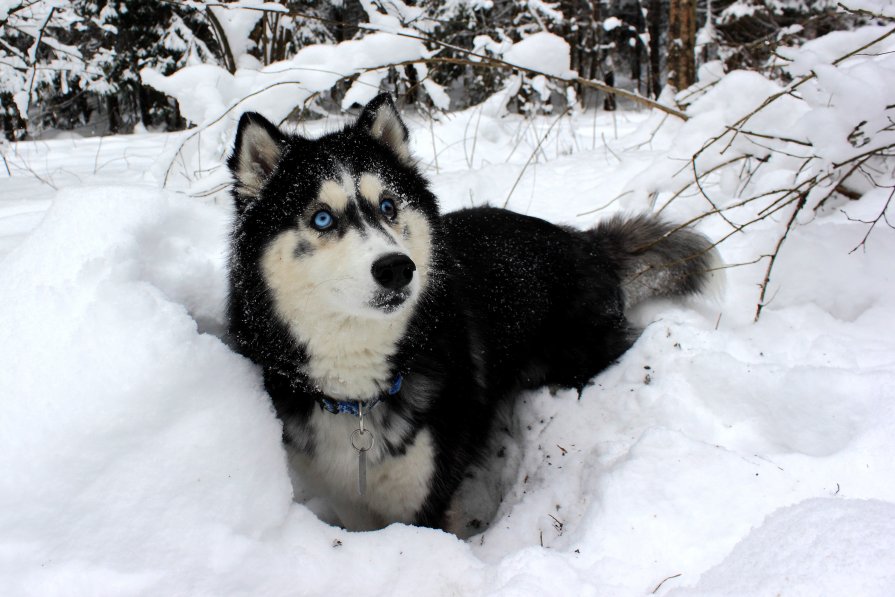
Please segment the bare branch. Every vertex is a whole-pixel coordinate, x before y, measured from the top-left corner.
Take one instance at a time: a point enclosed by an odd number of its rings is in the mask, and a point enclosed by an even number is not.
[[[676,578],[680,577],[683,573],[679,573],[674,575],[667,577],[660,582],[659,582],[657,586],[653,589],[652,594],[655,594],[661,587],[666,581]]]
[[[278,86],[287,85],[302,85],[298,82],[286,81],[274,83],[264,88],[247,95],[223,111],[217,118],[198,127],[182,140],[175,153],[175,157],[167,167],[163,181],[163,187],[167,186],[170,174],[177,159],[181,154],[187,143],[207,129],[220,121],[245,101],[270,89]]]
[[[798,202],[785,226],[783,233],[779,238],[773,251],[771,254],[766,272],[763,281],[760,285],[761,290],[755,314],[754,321],[758,321],[765,303],[765,299],[773,268],[775,264],[781,248],[796,220],[798,214],[805,205],[808,195],[804,193],[799,196]]]
[[[11,178],[12,176],[7,160],[4,153],[0,150],[0,159],[2,159],[4,166],[8,176],[9,177]]]
[[[569,112],[570,108],[566,108],[553,122],[545,133],[540,139],[519,174],[508,194],[504,202],[503,207],[506,208],[517,186],[528,167],[546,139],[557,123]]]
[[[863,238],[848,254],[852,254],[860,248],[866,249],[866,243],[878,222],[882,220],[891,228],[895,229],[891,222],[888,221],[887,211],[895,194],[895,187],[892,187],[892,190],[889,195],[885,204],[876,218],[870,221],[852,218],[843,211],[843,213],[849,221],[853,221],[871,225],[870,226]]]
[[[745,155],[741,155],[718,164],[698,175],[698,178],[703,178],[714,172],[741,160],[747,159],[754,156]],[[697,179],[694,179],[683,186],[668,199],[657,211],[657,215],[662,213],[662,211],[666,208],[676,199],[695,184],[697,184]]]

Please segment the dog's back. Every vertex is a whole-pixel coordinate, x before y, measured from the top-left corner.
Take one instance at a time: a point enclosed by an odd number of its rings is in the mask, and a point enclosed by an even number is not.
[[[580,388],[628,349],[636,336],[625,316],[626,309],[653,296],[682,296],[703,290],[709,278],[713,252],[708,239],[688,229],[679,230],[651,216],[615,217],[586,232],[559,227],[543,220],[495,208],[474,208],[444,215],[446,242],[454,259],[459,291],[473,316],[483,352],[488,386],[498,392],[549,385]]]

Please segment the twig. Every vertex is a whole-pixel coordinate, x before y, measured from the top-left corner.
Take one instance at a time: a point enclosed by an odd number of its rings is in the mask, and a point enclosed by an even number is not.
[[[753,259],[749,261],[733,263],[727,263],[710,268],[708,268],[704,271],[709,272],[718,271],[751,265],[758,263],[763,260],[770,257],[770,254],[762,254]]]
[[[893,198],[895,195],[895,187],[893,187],[886,202],[882,209],[875,219],[871,221],[867,221],[858,219],[854,219],[845,214],[847,219],[850,221],[855,221],[870,225],[870,226],[860,243],[853,248],[849,253],[850,254],[854,253],[859,248],[864,247],[866,251],[866,242],[876,225],[881,219],[891,228],[895,229],[895,227],[889,221],[887,215],[887,211]]]
[[[163,187],[167,186],[169,177],[177,157],[181,156],[181,153],[186,144],[203,131],[217,123],[223,119],[228,114],[244,102],[249,99],[272,88],[283,85],[300,85],[300,82],[288,81],[284,81],[271,84],[264,88],[246,95],[224,110],[217,118],[198,127],[181,141],[175,153],[175,157],[167,167],[163,181]]]
[[[473,166],[476,149],[477,145],[478,133],[484,108],[483,106],[479,108],[474,132],[472,138],[472,145],[469,156],[468,161],[469,167],[472,168]],[[465,141],[464,143],[464,150],[465,148]],[[469,124],[467,121],[467,126]]]
[[[2,151],[0,151],[0,159],[2,159],[4,166],[8,176],[11,178],[12,176],[10,168],[6,158]]]
[[[434,118],[432,115],[430,109],[428,116],[428,121],[432,145],[433,153],[433,160],[436,174],[440,174],[440,170],[438,158],[438,154],[436,142],[436,137],[434,129]]]
[[[624,196],[633,193],[633,191],[629,190],[624,192],[623,192],[616,196],[608,202],[601,206],[587,211],[576,214],[576,217],[581,217],[595,213],[601,211],[609,206]]]
[[[727,160],[703,172],[699,177],[704,177],[718,170],[741,160],[753,157],[747,154]],[[667,200],[657,212],[657,215],[662,213],[670,204],[692,186],[696,184],[696,180],[689,182],[672,195],[673,196]]]
[[[37,173],[26,160],[22,156],[22,161],[23,167],[13,163],[13,165],[18,168],[24,170],[28,172],[36,179],[40,182],[48,186],[54,190],[58,190],[58,187],[49,180],[50,176],[48,172],[46,180]]]
[[[855,197],[848,194],[843,186],[845,182],[857,170],[873,156],[869,155],[855,163],[851,169],[843,176],[839,180],[839,185],[833,185],[830,192],[817,202],[813,209],[816,212],[821,209],[824,205],[834,193],[838,192],[852,199],[858,199],[860,196]]]
[[[201,198],[212,196],[218,193],[228,189],[231,185],[228,183],[224,183],[202,192],[190,193],[189,194],[190,197]]]
[[[554,521],[553,524],[554,527],[560,536],[562,536],[564,529],[564,523],[551,514],[547,515]]]
[[[691,161],[695,182],[697,187],[702,195],[709,203],[718,215],[720,215],[724,221],[737,231],[743,230],[723,214],[723,210],[720,210],[713,200],[708,195],[702,185],[701,179],[698,173],[696,163],[696,156],[694,156]]]
[[[568,106],[551,124],[545,134],[538,142],[535,148],[529,157],[512,186],[502,206],[506,208],[512,195],[528,167],[537,153],[543,143],[549,135],[556,124],[569,112]]]
[[[534,118],[526,118],[517,125],[516,130],[513,135],[514,142],[510,151],[504,159],[505,163],[510,161],[525,139],[525,136],[534,125]],[[534,138],[537,139],[537,133],[534,133]],[[524,124],[524,131],[523,128],[523,122]]]
[[[768,265],[763,282],[760,284],[761,290],[756,310],[754,319],[755,323],[759,320],[764,303],[767,290],[770,280],[772,271],[775,264],[781,248],[796,220],[798,214],[805,205],[807,198],[807,192],[800,195],[797,205],[786,224],[783,234],[780,236],[772,253]]]
[[[96,153],[95,155],[93,172],[94,176],[97,172],[98,162],[104,137],[100,135]]]
[[[605,134],[601,132],[601,137],[603,141],[604,147],[607,151],[615,157],[618,161],[621,164],[622,160],[611,148],[606,140],[605,135]]]
[[[667,577],[660,582],[653,590],[653,591],[650,593],[655,594],[666,581],[682,576],[682,572],[674,575]]]
[[[662,127],[667,119],[668,115],[666,112],[663,116],[660,122],[652,132],[647,140],[641,143],[631,147],[626,148],[626,150],[635,150],[645,145],[651,145],[655,137],[658,132]]]

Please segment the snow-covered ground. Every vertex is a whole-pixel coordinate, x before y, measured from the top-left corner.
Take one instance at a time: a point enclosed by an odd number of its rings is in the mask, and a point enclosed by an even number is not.
[[[396,525],[373,533],[349,533],[322,523],[304,506],[293,502],[278,429],[257,370],[222,344],[228,199],[222,191],[196,198],[177,177],[163,190],[164,160],[184,137],[182,133],[23,142],[4,151],[13,176],[0,180],[0,545],[0,595],[649,595],[895,595],[895,279],[891,265],[895,236],[885,227],[875,230],[865,249],[849,253],[867,230],[834,208],[794,228],[779,258],[761,320],[752,321],[766,262],[727,270],[726,291],[719,297],[646,305],[635,316],[646,330],[634,347],[578,398],[573,392],[526,394],[515,414],[516,442],[507,455],[512,479],[492,527],[465,542],[439,531]],[[644,209],[642,195],[626,191],[648,184],[676,138],[673,122],[652,135],[660,118],[639,112],[580,114],[563,120],[499,118],[473,110],[432,122],[410,118],[415,150],[446,210],[488,202],[582,228],[616,211]],[[733,264],[768,251],[788,213],[722,243],[723,257]],[[676,200],[665,213],[679,220],[705,209],[705,200],[696,194]],[[719,176],[706,191],[729,200],[736,185]],[[730,231],[723,220],[708,219],[700,229],[716,239]],[[871,216],[886,194],[859,201]],[[329,121],[307,125],[313,134],[338,123]]]

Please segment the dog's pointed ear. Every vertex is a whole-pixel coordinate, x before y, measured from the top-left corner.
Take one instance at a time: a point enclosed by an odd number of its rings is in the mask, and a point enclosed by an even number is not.
[[[398,112],[391,97],[388,93],[382,93],[374,98],[367,104],[358,118],[356,126],[359,131],[370,136],[391,149],[401,162],[408,164],[412,163],[409,146],[409,133]]]
[[[242,115],[238,124],[233,152],[227,162],[236,182],[236,193],[244,197],[258,197],[265,181],[276,167],[286,142],[286,137],[276,126],[256,112],[247,112]]]

